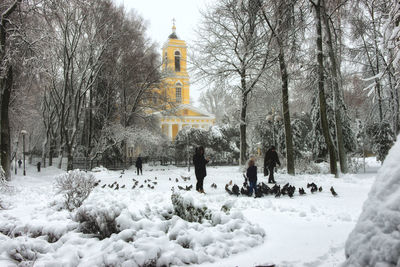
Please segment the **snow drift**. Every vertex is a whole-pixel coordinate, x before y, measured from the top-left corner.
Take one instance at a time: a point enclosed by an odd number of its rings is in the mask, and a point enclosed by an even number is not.
[[[345,246],[346,260],[343,266],[400,266],[400,163],[400,141],[397,141],[390,151],[382,167],[379,171],[368,197],[364,204],[362,212],[354,229],[349,236]]]

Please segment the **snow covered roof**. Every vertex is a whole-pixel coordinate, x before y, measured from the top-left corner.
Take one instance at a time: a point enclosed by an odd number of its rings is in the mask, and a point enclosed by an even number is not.
[[[193,112],[198,114],[197,116],[185,115],[183,116],[188,117],[206,117],[211,119],[215,119],[215,115],[208,113],[208,112],[189,104],[182,104],[170,110],[166,111],[157,112],[153,113],[154,115],[165,116],[176,116],[173,114],[176,114],[180,111],[185,109],[193,111]]]

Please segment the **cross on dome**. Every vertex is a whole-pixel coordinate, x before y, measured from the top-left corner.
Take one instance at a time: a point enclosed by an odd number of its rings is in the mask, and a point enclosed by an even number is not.
[[[175,23],[176,21],[174,17],[172,20],[173,24],[172,28],[172,32],[169,36],[169,39],[178,39],[178,37],[176,33],[176,28]]]

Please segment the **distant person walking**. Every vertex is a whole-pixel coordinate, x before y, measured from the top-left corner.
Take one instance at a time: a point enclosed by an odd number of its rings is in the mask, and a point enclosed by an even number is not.
[[[276,166],[276,164],[281,165],[278,155],[275,149],[275,146],[271,146],[271,148],[266,152],[264,160],[264,168],[268,170],[269,172],[269,176],[268,183],[276,183],[276,181],[274,179],[274,170]]]
[[[136,161],[135,165],[137,169],[137,175],[139,175],[139,171],[141,175],[143,174],[142,171],[142,160],[140,156],[139,156]]]
[[[248,178],[249,182],[249,196],[251,196],[254,189],[254,193],[256,194],[257,182],[257,168],[255,165],[255,161],[252,159],[250,159],[248,163],[248,168],[246,172],[246,177]]]
[[[37,165],[37,171],[40,172],[41,168],[41,162],[38,162]]]
[[[18,163],[19,168],[21,168],[22,162],[21,158],[20,160],[19,158]]]
[[[207,174],[206,171],[206,165],[209,161],[210,159],[209,157],[205,158],[204,155],[204,147],[201,146],[197,148],[194,156],[193,157],[193,162],[195,169],[195,173],[197,181],[196,186],[196,190],[201,193],[204,193],[203,182]]]

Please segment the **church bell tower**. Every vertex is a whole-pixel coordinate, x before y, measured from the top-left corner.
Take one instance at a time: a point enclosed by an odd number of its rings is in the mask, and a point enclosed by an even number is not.
[[[190,90],[189,76],[187,72],[187,48],[185,40],[180,40],[177,35],[176,32],[175,20],[173,20],[172,33],[168,37],[168,39],[163,46],[162,50],[163,60],[162,70],[166,73],[166,77],[164,80],[166,87],[167,92],[166,93],[172,102],[176,102],[178,104],[189,104]]]

